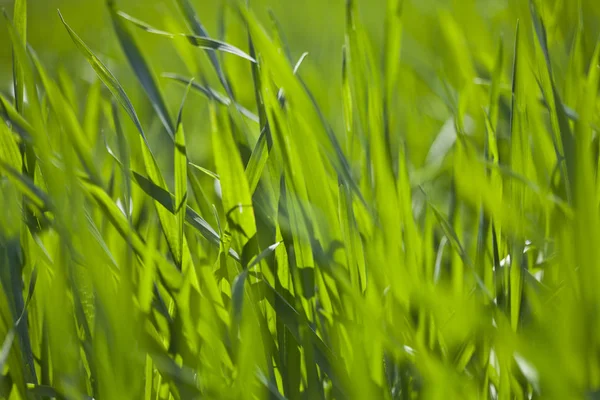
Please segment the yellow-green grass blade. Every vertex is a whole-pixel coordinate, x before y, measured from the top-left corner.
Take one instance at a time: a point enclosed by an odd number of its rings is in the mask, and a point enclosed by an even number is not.
[[[563,180],[564,189],[568,201],[572,202],[573,189],[575,174],[575,142],[567,116],[561,98],[554,82],[554,78],[549,54],[546,29],[544,23],[539,15],[534,1],[530,0],[530,7],[535,31],[546,69],[540,76],[543,94],[549,109],[555,148],[559,165]]]
[[[0,126],[0,161],[5,163],[12,168],[17,171],[21,169],[22,163],[22,157],[21,153],[19,149],[19,143],[16,136],[10,131],[6,125],[2,124]]]
[[[175,141],[174,167],[175,175],[175,215],[177,219],[177,240],[180,253],[175,255],[175,259],[180,268],[183,257],[184,226],[186,213],[188,192],[187,187],[187,173],[188,163],[185,136],[182,120],[183,110],[184,104],[191,85],[187,86],[179,111],[176,124]]]
[[[215,161],[221,184],[223,209],[226,214],[232,229],[238,232],[232,232],[237,239],[237,244],[242,248],[256,233],[256,225],[249,186],[244,171],[243,164],[228,121],[221,115],[213,104],[211,109],[212,140],[214,151]]]
[[[85,133],[79,122],[75,111],[62,94],[55,82],[50,79],[36,53],[30,47],[29,52],[33,60],[45,89],[48,98],[54,112],[63,127],[68,133],[71,141],[79,158],[87,173],[91,176],[93,180],[101,184],[101,179],[98,171],[91,157],[91,150],[85,137]]]

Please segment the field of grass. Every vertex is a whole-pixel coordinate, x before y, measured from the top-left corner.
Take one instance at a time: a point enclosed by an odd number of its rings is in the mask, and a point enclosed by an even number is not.
[[[86,11],[74,1],[13,1],[7,7],[0,26],[0,398],[12,399],[600,399],[600,101],[600,3],[595,0],[432,0],[241,1],[90,1]],[[57,14],[49,5],[65,6]]]

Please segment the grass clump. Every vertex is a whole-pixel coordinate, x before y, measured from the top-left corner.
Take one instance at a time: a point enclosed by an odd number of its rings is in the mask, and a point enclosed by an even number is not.
[[[115,37],[133,81],[126,81],[83,40],[59,11],[58,15],[79,56],[96,75],[92,82],[47,67],[27,41],[27,0],[16,0],[4,43],[13,49],[13,96],[0,94],[0,339],[0,397],[14,399],[189,399],[202,398],[349,399],[547,399],[596,398],[600,392],[600,338],[598,328],[600,297],[598,118],[599,45],[592,41],[585,9],[595,9],[591,2],[514,4],[503,20],[512,28],[489,49],[467,35],[451,11],[441,9],[424,24],[439,33],[441,41],[434,45],[403,34],[412,5],[401,0],[386,0],[382,45],[374,44],[353,0],[345,4],[345,34],[333,104],[324,104],[309,82],[329,79],[303,72],[306,57],[289,48],[273,13],[268,30],[248,5],[233,0],[222,7],[239,33],[211,37],[188,0],[176,0],[161,29],[124,12],[114,0],[106,3]],[[173,47],[188,71],[161,71],[140,43],[143,36],[159,36]],[[428,50],[440,53],[441,68],[422,63]],[[561,24],[560,13],[577,10],[577,26]]]

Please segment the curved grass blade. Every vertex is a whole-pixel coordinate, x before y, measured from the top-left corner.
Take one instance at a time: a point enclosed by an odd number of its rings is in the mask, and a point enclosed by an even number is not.
[[[326,121],[323,114],[314,97],[302,79],[293,73],[293,69],[284,55],[279,53],[263,29],[254,13],[240,6],[239,10],[247,24],[254,43],[261,55],[265,60],[273,77],[278,80],[278,84],[284,87],[288,96],[292,96],[294,107],[300,123],[310,126],[310,130],[313,134],[310,140],[323,151],[325,157],[331,163],[341,180],[347,185],[357,197],[365,208],[370,209],[350,170],[349,164],[330,125]]]
[[[191,45],[197,47],[205,49],[226,52],[238,56],[256,64],[256,60],[240,49],[234,46],[224,42],[206,37],[181,33],[173,33],[160,30],[153,27],[148,24],[125,13],[118,10],[117,14],[124,19],[147,32],[172,38],[179,36],[186,38]]]
[[[274,245],[269,246],[260,253],[248,264],[247,269],[250,269],[256,265],[257,265],[265,258],[271,255],[277,248],[282,242],[278,242],[273,244]]]
[[[216,173],[200,166],[195,164],[191,162],[188,162],[188,166],[189,165],[200,171],[214,179],[219,180],[219,175]]]
[[[173,137],[175,132],[175,128],[169,114],[166,104],[152,72],[149,66],[136,43],[131,33],[123,23],[115,6],[114,1],[109,0],[108,5],[113,25],[123,51],[130,65],[147,95],[153,107],[170,136]]]
[[[96,167],[90,156],[91,152],[85,137],[85,134],[69,101],[64,97],[56,83],[50,79],[42,64],[34,50],[30,46],[29,52],[46,91],[47,97],[54,112],[63,129],[67,132],[77,155],[86,170],[96,183],[100,183],[101,179]]]
[[[209,38],[209,35],[197,16],[193,8],[189,2],[189,0],[175,0],[179,8],[184,15],[187,22],[190,27],[197,37],[198,36],[204,38]],[[235,100],[232,90],[214,50],[206,49],[206,53],[217,75],[220,82],[230,99]]]
[[[10,127],[24,140],[30,142],[32,141],[33,133],[33,128],[19,113],[17,109],[12,106],[9,101],[0,94],[0,116],[6,123],[10,124]]]
[[[168,193],[166,189],[167,185],[161,173],[147,140],[139,119],[131,102],[122,87],[114,76],[104,65],[91,51],[87,46],[67,24],[59,12],[62,21],[74,42],[101,79],[124,108],[134,123],[139,132],[141,142],[142,154],[146,171],[152,184],[157,186]],[[164,233],[172,255],[178,254],[183,250],[179,250],[178,243],[176,239],[176,225],[174,219],[173,212],[161,207],[159,202],[155,200],[154,204]],[[117,28],[120,25],[114,24]]]
[[[228,97],[207,86],[203,86],[193,80],[193,78],[187,78],[177,74],[169,73],[163,73],[161,76],[165,78],[170,79],[188,86],[191,83],[193,89],[201,93],[209,99],[214,100],[223,105],[229,106],[233,103]],[[236,108],[240,111],[240,113],[252,121],[258,123],[259,119],[257,115],[239,104],[235,103]]]

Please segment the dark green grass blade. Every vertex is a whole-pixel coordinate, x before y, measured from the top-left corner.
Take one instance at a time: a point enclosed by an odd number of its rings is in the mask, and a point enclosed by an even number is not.
[[[133,179],[144,192],[162,205],[167,210],[172,213],[174,213],[174,196],[166,190],[153,183],[147,178],[133,171]],[[221,238],[217,232],[211,227],[209,223],[205,220],[195,211],[191,207],[187,206],[186,213],[186,222],[200,232],[205,239],[218,248],[221,242]],[[240,261],[239,255],[232,249],[229,249],[229,255],[237,261]]]
[[[159,87],[158,86],[150,67],[142,54],[131,33],[127,28],[120,17],[114,2],[110,0],[108,5],[113,25],[123,51],[138,80],[144,89],[153,107],[160,119],[163,125],[172,138],[175,133],[175,129],[165,102]]]
[[[209,34],[200,21],[189,0],[175,0],[180,10],[183,14],[187,23],[195,34],[197,36],[204,38],[209,38]],[[218,77],[221,84],[230,98],[234,101],[234,97],[229,83],[226,77],[222,67],[214,51],[215,50],[206,50],[209,59]]]

